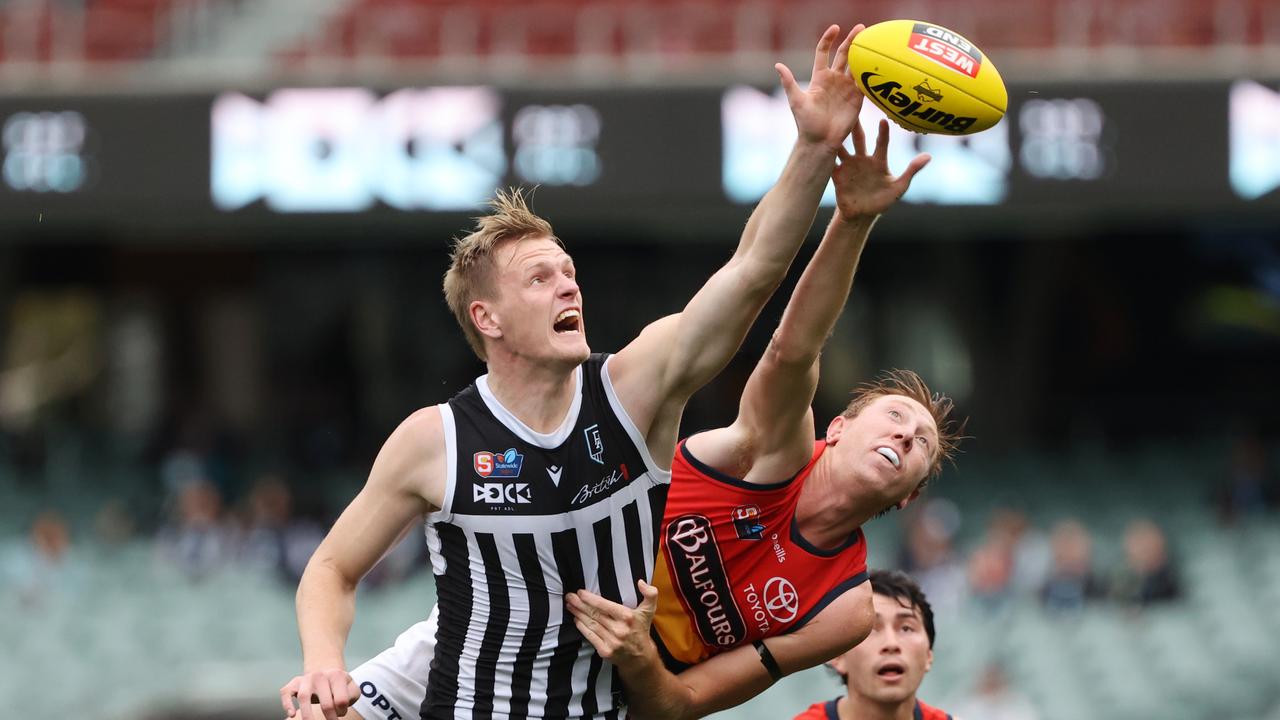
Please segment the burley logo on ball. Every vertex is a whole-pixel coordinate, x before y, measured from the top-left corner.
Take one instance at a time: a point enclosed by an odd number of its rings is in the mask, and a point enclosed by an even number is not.
[[[492,477],[504,477],[511,478],[518,477],[522,468],[523,456],[512,447],[500,453],[495,453],[486,451],[476,452],[473,456],[473,468],[478,475],[485,478]]]

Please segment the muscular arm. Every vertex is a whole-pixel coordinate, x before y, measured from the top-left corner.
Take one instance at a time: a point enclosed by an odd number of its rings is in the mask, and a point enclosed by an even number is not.
[[[365,486],[344,511],[313,555],[302,576],[296,596],[296,606],[303,657],[304,673],[282,689],[282,700],[293,694],[304,699],[314,694],[327,718],[331,707],[345,708],[340,682],[347,674],[343,653],[354,615],[356,586],[361,578],[393,547],[413,521],[442,503],[445,473],[442,428],[438,409],[427,407],[404,421],[390,436],[376,458]],[[301,710],[304,719],[311,713],[305,702]]]
[[[861,126],[854,130],[855,153],[840,152],[840,165],[834,170],[838,206],[818,248],[802,274],[769,345],[749,379],[740,402],[738,417],[730,427],[705,433],[690,440],[690,450],[704,462],[754,482],[770,483],[791,475],[808,461],[812,454],[813,424],[811,405],[818,382],[820,353],[845,305],[866,240],[878,216],[905,192],[912,178],[928,161],[927,155],[915,158],[900,178],[895,178],[887,171],[887,126],[881,128],[874,154],[867,155]],[[735,462],[746,467],[731,467]]]
[[[836,51],[834,63],[828,58],[839,28],[831,27],[816,48],[813,78],[807,91],[801,90],[788,69],[777,65],[797,124],[798,137],[780,179],[753,212],[733,256],[695,295],[682,311],[653,323],[611,361],[610,377],[619,396],[632,418],[644,430],[654,457],[669,457],[673,450],[679,412],[690,395],[719,372],[736,352],[752,322],[783,278],[811,224],[839,147],[855,124],[862,98],[847,70],[847,48],[859,26]]]
[[[634,611],[612,603],[598,610],[594,619],[590,619],[587,602],[597,605],[590,594],[578,593],[579,598],[587,598],[574,613],[585,635],[603,656],[616,664],[628,689],[629,715],[638,720],[660,720],[695,718],[738,705],[760,694],[774,682],[762,664],[754,646],[746,645],[718,655],[675,675],[664,667],[648,634],[647,618],[636,619],[639,609]],[[863,640],[869,634],[874,616],[869,583],[863,583],[839,596],[803,627],[791,633],[768,638],[764,641],[784,675],[812,667],[839,655]],[[624,625],[631,634],[630,640],[624,641],[618,634]],[[618,624],[617,618],[633,618]]]

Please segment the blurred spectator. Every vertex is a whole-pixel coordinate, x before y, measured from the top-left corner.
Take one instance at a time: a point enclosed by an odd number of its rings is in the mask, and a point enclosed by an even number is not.
[[[222,567],[232,554],[232,535],[222,516],[222,499],[216,487],[205,479],[193,479],[180,486],[169,523],[160,530],[156,540],[158,555],[193,580],[203,579]]]
[[[1079,610],[1088,601],[1105,596],[1104,587],[1093,569],[1092,548],[1092,539],[1087,529],[1079,522],[1073,519],[1060,521],[1054,528],[1051,537],[1052,564],[1049,575],[1041,590],[1041,598],[1046,608],[1052,610]]]
[[[38,609],[55,600],[70,597],[75,594],[81,581],[82,568],[72,551],[70,530],[63,516],[55,510],[44,510],[34,519],[25,542],[12,549],[5,560],[3,568],[4,585],[15,591],[19,604],[26,609]]]
[[[1001,665],[993,662],[985,668],[971,696],[956,707],[955,717],[973,720],[1037,720],[1038,716],[1031,702],[1011,687]]]
[[[995,536],[988,538],[971,553],[968,562],[968,576],[970,593],[980,606],[993,611],[1002,608],[1011,596],[1011,580],[1013,565],[1013,552],[1007,538]]]
[[[1125,565],[1118,575],[1112,589],[1114,597],[1124,602],[1137,606],[1141,606],[1179,599],[1182,593],[1180,580],[1168,554],[1166,538],[1162,530],[1152,520],[1138,519],[1131,522],[1126,529],[1124,537]]]
[[[95,536],[102,545],[113,548],[123,545],[133,538],[136,528],[135,519],[120,499],[110,499],[104,503],[95,517],[94,524]]]
[[[1270,466],[1266,446],[1257,434],[1249,433],[1240,437],[1232,448],[1229,467],[1225,476],[1216,491],[1216,502],[1220,522],[1230,524],[1243,517],[1261,514],[1276,503],[1278,494],[1276,478]]]
[[[278,575],[289,585],[296,585],[312,554],[324,537],[323,529],[314,521],[294,515],[293,495],[287,483],[277,475],[265,474],[256,481],[249,491],[247,513],[239,544],[238,555],[240,561],[250,568]]]
[[[1050,545],[1044,532],[1032,526],[1025,513],[1009,508],[996,509],[990,522],[992,534],[1003,536],[1012,550],[1012,570],[1010,580],[1011,589],[1017,593],[1032,594],[1046,582],[1052,561]]]
[[[905,539],[899,563],[901,569],[914,577],[929,599],[936,613],[946,614],[957,609],[966,589],[966,575],[963,559],[959,557],[953,546],[953,539],[961,524],[960,511],[953,502],[943,498],[932,498],[915,506],[904,518]]]

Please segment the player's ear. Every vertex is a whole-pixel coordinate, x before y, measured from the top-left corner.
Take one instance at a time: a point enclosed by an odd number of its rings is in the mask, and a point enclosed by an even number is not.
[[[896,508],[900,511],[904,509],[921,495],[921,491],[918,487],[908,496],[896,504]]]
[[[826,436],[826,440],[828,444],[834,444],[838,442],[844,431],[847,420],[843,415],[839,415],[832,419],[828,426]]]
[[[475,299],[470,305],[468,310],[471,321],[482,335],[496,339],[502,337],[501,321],[496,312],[496,308],[489,302]]]
[[[842,654],[826,662],[827,665],[841,675],[847,675],[846,665],[843,654]]]
[[[925,669],[926,674],[931,668],[933,660],[933,655],[932,650],[929,650],[926,660]]]

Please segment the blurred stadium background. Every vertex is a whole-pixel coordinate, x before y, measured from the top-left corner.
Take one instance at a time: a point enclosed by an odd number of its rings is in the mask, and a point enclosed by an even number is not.
[[[1260,720],[1280,718],[1280,456],[1280,4],[1272,0],[845,0],[529,0],[0,0],[0,645],[5,655],[0,691],[18,716],[278,718],[276,689],[301,667],[291,598],[298,574],[322,532],[357,489],[383,438],[412,409],[444,399],[479,373],[438,292],[448,243],[498,186],[539,185],[534,208],[550,218],[578,260],[594,349],[615,350],[647,321],[674,310],[727,255],[751,207],[774,180],[795,132],[771,67],[780,58],[802,73],[821,27],[911,16],[938,22],[973,38],[999,65],[1010,87],[1010,114],[999,127],[966,140],[894,133],[892,165],[927,149],[935,161],[876,229],[850,305],[826,354],[818,415],[837,413],[851,385],[888,366],[912,367],[957,399],[975,439],[919,505],[869,526],[873,565],[909,568],[922,580],[939,614],[935,664],[920,697],[967,718]],[[434,590],[416,535],[383,562],[362,589],[347,657],[351,667],[378,652],[431,607]],[[738,391],[781,311],[774,301],[731,368],[691,404],[686,431],[730,420]],[[720,718],[785,717],[841,693],[833,675],[815,668]]]

